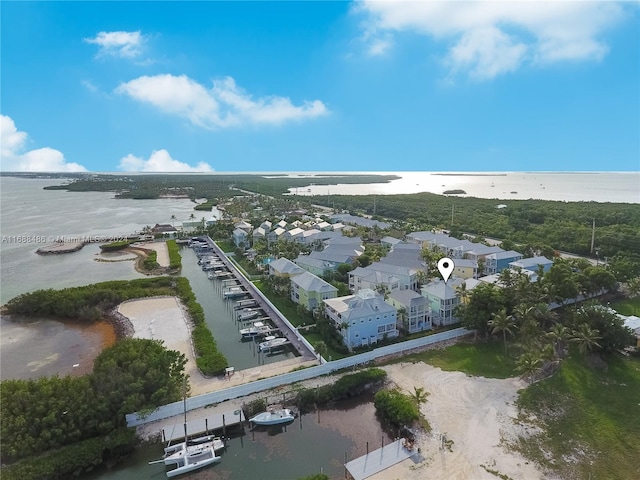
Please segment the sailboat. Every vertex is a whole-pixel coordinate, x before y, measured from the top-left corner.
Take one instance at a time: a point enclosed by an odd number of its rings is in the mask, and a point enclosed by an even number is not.
[[[175,465],[175,468],[166,472],[167,477],[170,478],[199,469],[220,461],[221,457],[216,455],[216,451],[221,450],[225,448],[224,440],[220,437],[210,436],[201,437],[189,440],[187,433],[186,396],[186,378],[185,380],[183,402],[185,433],[185,437],[184,441],[164,448],[164,455],[162,459],[150,462],[148,464],[154,464],[163,463],[168,466]]]

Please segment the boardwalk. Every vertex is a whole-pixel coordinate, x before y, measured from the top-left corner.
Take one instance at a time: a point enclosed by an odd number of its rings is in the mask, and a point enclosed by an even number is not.
[[[246,420],[241,409],[237,409],[221,413],[209,415],[204,418],[200,418],[187,421],[186,425],[182,423],[164,427],[161,429],[163,442],[171,442],[185,438],[185,429],[190,437],[196,437],[200,435],[208,434],[216,430],[226,430],[227,427],[231,427],[240,424]]]
[[[346,469],[354,480],[363,480],[396,464],[414,455],[418,451],[410,451],[403,447],[404,438],[399,440],[351,461],[345,464]]]
[[[267,378],[252,380],[252,376],[247,376],[247,382],[233,387],[187,398],[186,402],[186,410],[189,411],[259,392],[329,374],[335,371],[364,364],[380,358],[403,353],[409,353],[414,349],[420,349],[426,346],[463,337],[473,332],[463,328],[459,328],[400,343],[384,346],[371,351],[315,366]],[[159,407],[150,414],[140,415],[133,413],[126,415],[127,426],[136,426],[183,414],[184,410],[183,402],[177,402]]]
[[[224,263],[227,269],[233,273],[238,285],[248,292],[256,303],[258,308],[262,309],[270,320],[274,323],[275,327],[281,331],[283,335],[299,353],[302,357],[309,360],[317,358],[311,346],[282,315],[266,298],[237,268],[227,257],[214,241],[208,238],[208,243],[215,253]]]

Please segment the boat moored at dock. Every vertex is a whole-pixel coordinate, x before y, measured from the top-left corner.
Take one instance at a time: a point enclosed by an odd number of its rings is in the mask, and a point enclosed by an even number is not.
[[[285,423],[289,423],[295,419],[295,415],[290,409],[286,408],[280,409],[271,409],[265,412],[260,413],[248,420],[256,425],[276,425]]]

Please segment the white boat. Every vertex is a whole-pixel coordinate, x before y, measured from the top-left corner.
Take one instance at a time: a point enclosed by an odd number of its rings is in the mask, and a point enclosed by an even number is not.
[[[191,439],[186,442],[180,442],[163,448],[165,453],[163,458],[166,464],[166,458],[174,457],[176,453],[183,451],[187,448],[193,446],[207,445],[210,444],[213,448],[215,452],[222,450],[225,448],[224,440],[220,437],[212,435],[208,435],[208,436]]]
[[[219,437],[209,436],[169,446],[165,448],[165,454],[162,460],[149,462],[150,464],[163,463],[168,466],[175,465],[175,468],[166,472],[167,477],[173,477],[196,470],[220,461],[221,457],[217,456],[215,452],[225,448],[223,440]]]
[[[257,310],[253,310],[247,309],[240,313],[239,312],[238,319],[240,321],[246,321],[251,320],[255,318],[259,315],[259,311]]]
[[[166,472],[167,477],[170,478],[190,472],[194,471],[220,461],[222,457],[216,456],[212,442],[198,445],[188,446],[165,458],[164,461],[165,465],[176,465],[176,468]]]
[[[264,351],[270,350],[288,343],[288,339],[281,337],[269,336],[265,338],[265,341],[259,344],[259,351],[263,352]]]
[[[247,293],[247,292],[240,287],[231,287],[231,288],[223,293],[224,298],[230,298],[234,297],[241,296]]]
[[[240,330],[240,333],[243,338],[252,337],[263,335],[267,333],[271,330],[269,326],[266,325],[262,322],[255,322],[251,327],[245,328]]]
[[[286,408],[281,409],[272,409],[268,411],[260,413],[251,418],[249,421],[257,425],[275,425],[289,422],[294,420],[295,416],[291,410]]]

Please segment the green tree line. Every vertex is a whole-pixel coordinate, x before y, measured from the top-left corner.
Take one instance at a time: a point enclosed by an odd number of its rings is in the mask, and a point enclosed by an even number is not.
[[[95,360],[93,373],[80,377],[44,377],[34,380],[6,380],[0,383],[0,430],[1,434],[0,453],[4,462],[14,462],[23,458],[36,456],[48,451],[96,438],[107,441],[113,435],[126,427],[125,414],[153,409],[160,405],[177,401],[183,396],[185,356],[179,352],[166,349],[159,340],[127,338],[121,340],[101,353]],[[82,462],[94,463],[96,458],[95,445],[90,443],[81,448],[90,450]]]

